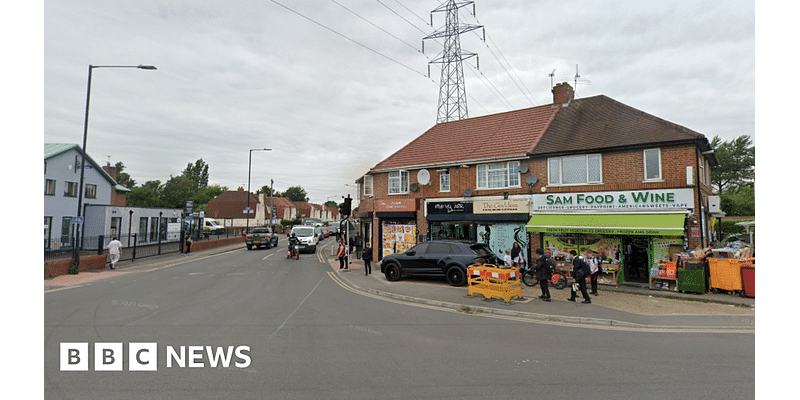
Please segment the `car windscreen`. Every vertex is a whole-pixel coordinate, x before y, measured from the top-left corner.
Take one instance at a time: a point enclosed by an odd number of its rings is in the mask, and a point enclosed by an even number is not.
[[[296,228],[292,231],[296,236],[301,237],[314,236],[314,228]]]

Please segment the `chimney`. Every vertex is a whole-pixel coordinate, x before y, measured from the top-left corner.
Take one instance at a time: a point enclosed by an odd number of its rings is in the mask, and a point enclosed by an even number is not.
[[[102,168],[112,179],[116,181],[117,179],[117,169],[114,167],[109,164],[111,163],[106,163],[108,164],[102,167]]]
[[[574,89],[566,82],[562,82],[564,83],[559,83],[551,90],[553,94],[553,101],[554,105],[566,104],[572,101],[574,97]]]

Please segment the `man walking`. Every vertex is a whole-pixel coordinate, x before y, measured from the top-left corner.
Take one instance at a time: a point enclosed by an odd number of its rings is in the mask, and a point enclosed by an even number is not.
[[[586,283],[586,279],[590,274],[589,264],[586,262],[588,250],[584,248],[585,249],[581,249],[582,256],[578,258],[576,250],[570,250],[570,254],[572,255],[573,272],[573,276],[575,283],[573,283],[571,291],[571,297],[567,300],[575,302],[577,292],[579,289],[584,299],[583,304],[590,304],[591,300],[587,292]]]
[[[366,245],[363,250],[362,258],[364,263],[365,274],[370,276],[371,272],[372,249],[370,243],[366,243]]]
[[[535,252],[538,258],[534,267],[535,279],[539,281],[542,294],[540,297],[543,301],[550,302],[551,298],[549,291],[549,281],[552,277],[551,273],[552,273],[548,260],[548,255],[545,254],[543,250],[539,248]]]
[[[110,258],[110,269],[116,269],[116,264],[119,260],[121,255],[121,250],[123,247],[121,242],[115,237],[113,239],[107,246]]]
[[[362,258],[363,239],[359,231],[356,236],[354,240],[356,254],[355,255],[356,259]]]

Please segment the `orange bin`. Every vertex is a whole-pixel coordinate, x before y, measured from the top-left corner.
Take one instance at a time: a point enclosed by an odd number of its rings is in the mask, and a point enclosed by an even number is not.
[[[709,286],[713,289],[741,292],[743,289],[741,267],[746,264],[755,264],[755,258],[746,259],[730,259],[708,258],[710,279]]]

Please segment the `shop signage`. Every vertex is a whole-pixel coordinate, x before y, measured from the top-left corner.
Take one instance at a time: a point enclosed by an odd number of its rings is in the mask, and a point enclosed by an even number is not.
[[[666,189],[664,190],[651,190],[629,191],[597,192],[560,193],[548,194],[539,194],[533,195],[533,202],[532,211],[568,211],[587,210],[610,211],[659,210],[694,209],[694,197],[692,189]]]
[[[528,199],[498,199],[496,200],[478,200],[474,201],[474,214],[504,214],[529,213]]]
[[[431,202],[427,204],[427,214],[473,214],[473,204],[470,202]]]
[[[375,211],[380,212],[401,212],[416,211],[416,199],[379,199],[375,201]]]

